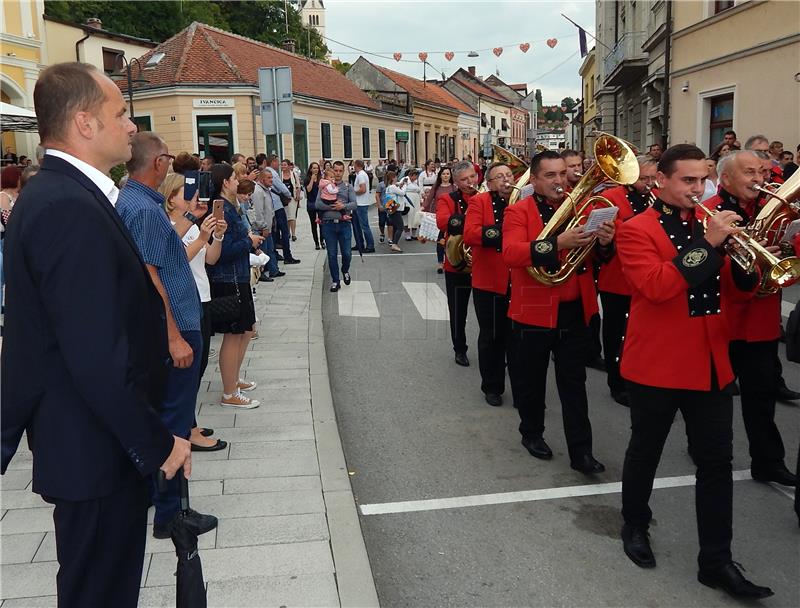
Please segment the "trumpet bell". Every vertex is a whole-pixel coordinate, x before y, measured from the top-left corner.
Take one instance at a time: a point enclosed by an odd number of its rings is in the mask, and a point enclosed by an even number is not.
[[[760,290],[760,294],[769,295],[776,292],[780,289],[786,288],[800,281],[800,258],[794,257],[790,257],[778,261],[764,274]]]
[[[448,237],[445,247],[445,254],[448,261],[458,273],[470,273],[472,269],[472,255],[471,248],[464,243],[463,239],[463,235],[456,235]]]

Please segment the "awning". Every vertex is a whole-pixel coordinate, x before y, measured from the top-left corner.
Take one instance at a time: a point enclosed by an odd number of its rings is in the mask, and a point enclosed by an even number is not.
[[[35,113],[33,111],[4,102],[0,102],[0,131],[9,131],[38,132],[38,125]]]

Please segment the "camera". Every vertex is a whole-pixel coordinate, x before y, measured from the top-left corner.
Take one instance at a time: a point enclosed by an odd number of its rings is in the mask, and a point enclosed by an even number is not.
[[[689,83],[687,82],[688,83],[684,83],[681,89],[683,93],[684,92],[685,93],[689,91]]]

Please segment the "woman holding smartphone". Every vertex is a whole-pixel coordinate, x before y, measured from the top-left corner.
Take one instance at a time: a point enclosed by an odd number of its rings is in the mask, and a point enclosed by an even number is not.
[[[303,186],[306,192],[306,205],[311,227],[316,250],[320,250],[320,239],[318,233],[317,219],[316,200],[318,195],[319,183],[321,176],[319,163],[313,162],[309,165]],[[323,239],[322,246],[324,248],[325,244]]]
[[[255,310],[249,282],[250,277],[249,253],[251,248],[258,248],[263,240],[261,236],[250,234],[239,212],[237,198],[238,181],[231,166],[222,164],[216,164],[211,167],[213,187],[216,197],[223,200],[223,216],[227,226],[222,238],[220,255],[216,264],[207,267],[212,298],[239,295],[239,315],[232,322],[222,322],[212,318],[212,332],[224,334],[219,355],[219,362],[223,385],[222,406],[243,409],[252,409],[261,404],[257,401],[248,397],[243,393],[256,388],[256,382],[246,382],[240,378],[240,370],[245,353],[253,333],[255,321]]]

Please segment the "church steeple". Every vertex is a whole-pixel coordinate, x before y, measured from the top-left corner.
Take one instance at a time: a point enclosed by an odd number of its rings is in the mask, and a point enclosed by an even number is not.
[[[302,0],[299,4],[299,11],[303,25],[315,28],[321,36],[325,36],[325,8],[323,0]]]

